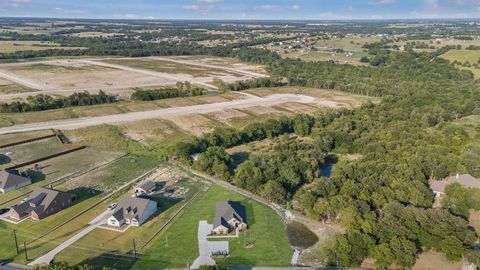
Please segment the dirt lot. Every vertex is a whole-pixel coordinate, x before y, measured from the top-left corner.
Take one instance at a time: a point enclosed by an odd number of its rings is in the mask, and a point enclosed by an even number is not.
[[[36,91],[36,90],[26,87],[11,81],[1,78],[0,79],[0,94],[20,93],[27,92],[31,92]]]
[[[148,86],[170,84],[174,84],[175,80],[168,80],[152,76],[144,75],[117,69],[86,64],[72,60],[59,60],[55,61],[50,61],[25,65],[11,65],[6,67],[6,70],[19,77],[27,78],[40,84],[58,89],[87,90],[110,89]]]

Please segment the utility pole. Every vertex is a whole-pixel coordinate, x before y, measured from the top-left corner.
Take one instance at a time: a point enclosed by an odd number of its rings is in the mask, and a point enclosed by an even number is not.
[[[134,237],[133,241],[133,245],[134,259],[135,261],[137,258],[136,245],[136,241]]]
[[[28,262],[27,247],[26,242],[24,242],[24,249],[25,257],[25,261]]]
[[[19,250],[17,238],[16,234],[16,230],[13,230],[13,234],[14,238],[16,251],[17,255],[20,253]]]

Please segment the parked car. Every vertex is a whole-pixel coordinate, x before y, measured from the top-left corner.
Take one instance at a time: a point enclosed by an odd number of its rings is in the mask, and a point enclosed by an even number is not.
[[[3,266],[7,264],[6,262],[2,261],[0,261],[0,266]]]
[[[117,207],[117,203],[112,203],[112,204],[108,206],[108,210],[112,210],[116,208]]]

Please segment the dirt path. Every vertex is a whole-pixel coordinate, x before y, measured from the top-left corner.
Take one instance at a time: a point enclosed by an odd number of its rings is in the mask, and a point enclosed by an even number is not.
[[[52,90],[52,88],[48,86],[19,76],[9,72],[2,70],[0,70],[0,77],[27,87],[30,88],[44,91]]]
[[[272,106],[287,102],[308,103],[318,103],[315,98],[303,95],[287,94],[275,94],[262,98],[249,95],[245,99],[209,104],[204,104],[188,106],[167,108],[148,111],[134,112],[94,117],[75,118],[71,119],[16,125],[0,129],[0,134],[4,134],[21,132],[25,132],[48,129],[74,129],[103,124],[114,124],[141,120],[159,118],[169,116],[176,116],[189,114],[208,113],[235,108],[235,109],[246,108],[256,106]],[[325,107],[337,107],[338,103],[326,101]]]

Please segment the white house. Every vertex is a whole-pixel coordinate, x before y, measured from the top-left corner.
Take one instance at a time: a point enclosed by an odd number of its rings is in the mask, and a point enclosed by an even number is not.
[[[244,206],[238,202],[230,201],[223,201],[216,204],[216,212],[213,224],[212,234],[227,234],[233,230],[243,230],[247,228],[247,224],[246,211]]]
[[[107,224],[114,227],[120,227],[125,224],[135,226],[137,227],[141,225],[152,215],[157,211],[157,203],[151,200],[135,197],[126,197],[121,199],[111,216],[107,220]]]

